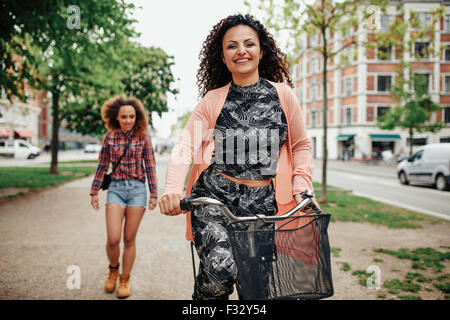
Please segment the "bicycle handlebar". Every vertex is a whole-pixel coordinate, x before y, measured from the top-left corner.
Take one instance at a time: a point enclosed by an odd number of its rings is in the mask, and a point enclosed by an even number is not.
[[[180,206],[182,210],[187,211],[191,211],[194,206],[205,205],[214,205],[220,209],[228,218],[234,222],[250,222],[258,220],[262,220],[266,222],[270,222],[283,220],[290,217],[296,212],[302,210],[310,205],[314,208],[317,208],[312,201],[314,193],[310,190],[306,190],[302,195],[303,200],[283,215],[275,216],[269,216],[256,214],[253,216],[249,216],[239,217],[233,214],[229,208],[221,202],[217,200],[211,198],[205,197],[200,197],[191,199],[185,198],[180,201]]]

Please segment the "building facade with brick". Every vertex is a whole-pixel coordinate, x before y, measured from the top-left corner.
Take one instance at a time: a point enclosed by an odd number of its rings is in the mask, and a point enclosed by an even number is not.
[[[328,127],[327,131],[328,159],[353,159],[358,160],[380,158],[383,151],[390,150],[394,156],[407,155],[409,150],[409,134],[406,129],[396,128],[392,130],[383,130],[377,127],[377,118],[396,104],[389,90],[395,79],[400,60],[400,53],[397,48],[382,47],[366,50],[359,44],[358,49],[349,46],[344,51],[349,60],[345,67],[338,67],[340,60],[338,55],[328,66]],[[323,74],[323,61],[320,53],[315,50],[322,40],[320,36],[315,35],[301,39],[308,49],[298,59],[298,63],[292,67],[293,78],[296,85],[295,89],[304,113],[306,125],[312,142],[314,158],[322,158],[323,130]],[[407,52],[402,53],[405,60],[411,62],[413,73],[422,75],[428,85],[428,90],[433,101],[445,108],[433,114],[431,121],[443,121],[446,127],[435,133],[416,133],[413,137],[413,151],[425,144],[450,142],[450,49],[443,49],[442,56],[432,55],[418,57]],[[379,29],[387,28],[390,22],[401,14],[397,7],[398,3],[403,7],[406,17],[400,17],[407,20],[411,11],[418,13],[422,23],[432,23],[430,12],[444,5],[445,9],[444,16],[441,20],[436,22],[434,39],[436,48],[450,44],[450,1],[403,1],[392,1],[385,15],[379,17]],[[351,30],[345,38],[338,33],[327,38],[330,47],[336,50],[345,46],[349,38],[354,36],[361,45],[371,36],[365,27]],[[414,43],[414,50],[421,53],[423,48],[429,45],[429,40],[424,38]]]

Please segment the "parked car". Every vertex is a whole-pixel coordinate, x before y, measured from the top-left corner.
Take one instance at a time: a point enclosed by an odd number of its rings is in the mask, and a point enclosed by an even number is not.
[[[84,148],[84,152],[87,153],[99,153],[101,150],[101,145],[97,144],[89,143],[91,144],[86,144]]]
[[[11,141],[9,140],[2,140],[0,144],[0,155],[10,157],[17,158],[21,158],[32,159],[40,155],[41,151],[39,148],[29,143],[28,141],[20,139],[16,139]]]
[[[435,186],[439,190],[448,190],[450,183],[450,143],[441,143],[437,144],[431,144],[423,146],[423,147],[409,158],[399,163],[397,169],[398,177],[401,183],[406,185],[412,182],[417,182],[431,184]]]

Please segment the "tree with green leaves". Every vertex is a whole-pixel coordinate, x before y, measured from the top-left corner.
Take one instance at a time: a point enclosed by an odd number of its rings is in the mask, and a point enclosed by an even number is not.
[[[442,108],[430,98],[428,87],[428,80],[421,75],[413,75],[411,72],[409,80],[399,79],[395,85],[390,89],[397,102],[399,104],[378,118],[378,126],[382,129],[386,129],[391,130],[397,127],[403,128],[408,130],[410,142],[409,155],[412,156],[413,136],[415,132],[436,132],[445,126],[440,122],[428,123],[432,115]]]
[[[120,43],[116,43],[105,46],[104,50],[109,50],[111,58],[97,62],[97,66],[103,70],[99,74],[105,83],[104,87],[82,86],[78,95],[70,99],[61,111],[61,119],[65,120],[67,129],[84,134],[95,134],[100,137],[107,131],[101,119],[101,105],[109,98],[116,95],[123,95],[136,97],[142,101],[144,106],[149,113],[156,112],[160,115],[168,110],[167,99],[168,94],[176,95],[179,91],[173,87],[174,79],[171,69],[174,63],[173,57],[166,54],[162,49],[153,47],[148,48],[124,38]],[[107,83],[113,79],[112,83]]]
[[[29,58],[30,66],[26,65],[21,60],[20,68],[26,67],[33,71],[32,79],[37,83],[30,83],[38,89],[47,91],[51,93],[51,101],[53,122],[52,127],[51,160],[50,174],[57,174],[58,138],[58,132],[60,124],[60,107],[81,93],[83,88],[87,86],[99,89],[119,87],[120,78],[115,78],[116,73],[105,74],[101,64],[105,61],[114,61],[108,46],[124,38],[129,38],[136,35],[132,25],[134,21],[131,17],[131,11],[135,5],[116,0],[99,0],[95,1],[79,0],[73,6],[73,1],[63,0],[49,0],[41,2],[45,9],[39,6],[30,11],[35,13],[29,17],[20,15],[21,7],[8,3],[5,9],[8,17],[9,35],[7,39],[20,39],[23,49]],[[37,32],[30,31],[40,20],[44,26],[38,28]],[[13,71],[5,70],[8,73]]]
[[[0,92],[5,92],[7,98],[11,100],[15,97],[27,102],[27,96],[25,93],[25,83],[33,84],[35,75],[32,68],[34,55],[36,48],[31,43],[32,39],[39,39],[39,47],[44,49],[50,46],[51,40],[47,35],[57,24],[59,14],[55,7],[58,1],[48,1],[2,0],[0,3]],[[70,5],[68,0],[66,6]]]
[[[352,32],[359,27],[364,27],[369,19],[374,13],[370,10],[371,6],[376,5],[382,10],[386,7],[388,0],[369,1],[365,0],[347,0],[338,2],[331,0],[318,0],[312,3],[305,1],[286,0],[280,1],[275,4],[275,0],[261,0],[258,8],[266,14],[264,24],[279,34],[286,34],[289,40],[287,44],[291,62],[296,64],[298,57],[308,52],[318,52],[322,59],[323,66],[322,71],[323,103],[322,111],[323,122],[322,169],[321,190],[319,203],[327,203],[327,165],[328,151],[327,140],[328,118],[328,75],[330,63],[339,57],[341,61],[333,67],[344,66],[349,59],[345,49],[365,44],[359,43],[356,36],[351,36]],[[344,40],[342,46],[330,45],[329,40],[331,36],[335,37],[340,34]],[[310,38],[317,35],[319,40],[315,46],[309,46],[304,43],[305,39]],[[251,7],[247,1],[247,6]]]

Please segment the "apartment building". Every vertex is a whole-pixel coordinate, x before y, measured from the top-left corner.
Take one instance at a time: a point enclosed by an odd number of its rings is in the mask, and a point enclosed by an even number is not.
[[[0,95],[0,143],[4,145],[7,144],[11,144],[13,139],[23,139],[27,140],[33,144],[38,145],[39,143],[39,123],[38,119],[41,112],[40,106],[42,102],[39,97],[31,97],[27,103],[16,99],[11,103],[4,95]]]
[[[26,103],[15,97],[12,102],[7,99],[5,93],[0,94],[0,144],[5,145],[11,145],[14,139],[24,139],[39,147],[43,148],[50,145],[52,138],[52,123],[51,108],[48,102],[50,93],[43,91],[37,91],[32,89],[27,86],[25,91],[28,97],[28,99]],[[85,136],[75,132],[71,132],[65,129],[65,121],[62,121],[59,131],[59,149],[80,149],[87,143],[95,143],[99,141],[96,136]]]
[[[450,142],[450,5],[450,1],[416,1],[400,0],[391,2],[386,15],[380,15],[379,28],[388,28],[390,22],[400,13],[395,6],[399,4],[404,8],[406,16],[401,18],[408,19],[411,11],[418,12],[422,23],[428,24],[432,23],[430,11],[445,5],[445,16],[435,24],[436,33],[434,36],[435,48],[448,44],[449,48],[444,50],[442,57],[422,54],[424,48],[430,45],[426,38],[414,43],[414,50],[420,57],[404,52],[404,58],[412,63],[413,73],[423,76],[433,101],[446,108],[433,114],[431,121],[443,121],[447,126],[437,133],[425,133],[415,134],[411,143],[408,131],[400,128],[392,130],[383,130],[377,127],[377,118],[396,104],[389,91],[396,75],[396,68],[399,64],[399,53],[393,47],[381,47],[366,51],[360,45],[357,50],[353,47],[346,48],[345,52],[350,62],[344,67],[338,68],[340,56],[328,65],[328,127],[327,133],[328,159],[344,159],[352,158],[356,160],[369,159],[381,156],[382,151],[391,150],[394,155],[408,154],[410,142],[415,150],[422,145],[432,143]],[[298,63],[292,69],[293,78],[296,85],[295,89],[304,113],[307,129],[312,141],[314,158],[322,158],[323,130],[323,74],[323,62],[320,54],[312,49],[318,46],[323,39],[317,34],[302,39],[308,50],[298,58]],[[344,47],[351,37],[356,37],[359,43],[366,41],[370,35],[366,29],[361,28],[351,31],[345,37],[337,33],[326,38],[331,47],[337,49]]]

